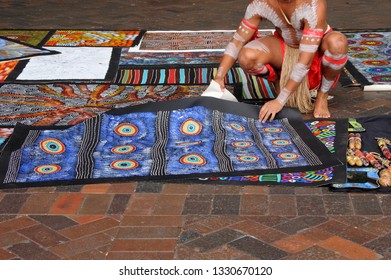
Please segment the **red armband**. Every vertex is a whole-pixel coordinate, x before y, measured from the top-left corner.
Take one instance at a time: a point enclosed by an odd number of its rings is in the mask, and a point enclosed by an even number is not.
[[[324,34],[323,30],[319,29],[304,29],[302,34],[305,36],[314,37],[322,38]]]
[[[253,25],[246,20],[247,19],[242,19],[241,24],[245,27],[254,31],[255,31],[254,35],[252,36],[251,40],[253,40],[257,38],[258,38],[258,27]]]
[[[242,19],[241,23],[246,27],[255,31],[258,31],[258,27],[253,25],[246,20],[247,19]]]

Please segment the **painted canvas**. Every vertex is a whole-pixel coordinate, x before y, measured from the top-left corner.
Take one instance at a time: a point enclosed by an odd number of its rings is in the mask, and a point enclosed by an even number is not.
[[[236,175],[269,174],[287,171],[298,172],[331,167],[342,164],[311,133],[301,121],[281,119],[266,123],[259,122],[257,116],[259,108],[252,105],[230,102],[208,97],[198,97],[173,101],[159,102],[124,108],[116,109],[68,128],[16,126],[0,158],[0,180],[4,186],[11,184],[26,185],[71,184],[95,182],[130,180],[188,178],[214,175],[223,176]]]

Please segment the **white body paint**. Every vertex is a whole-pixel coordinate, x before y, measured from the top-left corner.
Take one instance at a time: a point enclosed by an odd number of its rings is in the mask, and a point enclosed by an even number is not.
[[[258,40],[255,40],[251,41],[243,47],[245,48],[249,48],[253,49],[258,50],[265,53],[270,53],[270,49],[268,47]]]
[[[331,81],[327,80],[323,75],[322,78],[322,79],[320,91],[326,93],[330,90],[334,82],[335,81]]]
[[[282,106],[284,106],[288,100],[291,94],[291,92],[285,88],[283,88],[276,99],[277,99]]]
[[[236,46],[233,42],[229,42],[231,43],[228,43],[227,48],[226,46],[225,53],[223,53],[232,57],[236,60],[238,57],[238,53],[239,55],[240,48]]]
[[[292,22],[292,28],[287,24],[265,0],[255,0],[248,5],[245,15],[245,19],[248,20],[256,15],[271,22],[274,26],[278,27],[281,31],[281,35],[287,44],[293,46],[298,46],[302,36],[302,21],[305,20],[307,21],[311,29],[316,29],[318,22],[318,17],[316,13],[317,7],[317,2],[314,0],[310,3],[304,3],[299,6],[293,13],[289,20]]]
[[[299,49],[302,52],[314,53],[318,50],[319,46],[317,45],[305,44],[301,43]]]
[[[235,32],[233,36],[233,38],[243,43],[245,42],[245,40],[239,33]]]
[[[343,68],[346,63],[347,58],[347,54],[335,55],[331,54],[328,50],[326,50],[322,59],[322,63],[323,65],[331,68],[334,70],[339,70]],[[327,60],[327,58],[330,58],[334,60],[338,61],[338,65],[337,63],[333,63]]]
[[[290,19],[295,29],[300,29],[301,25],[301,21],[304,19],[307,21],[311,29],[315,29],[317,26],[318,21],[318,17],[316,13],[317,7],[317,1],[313,0],[311,4],[305,3],[300,6],[295,10]]]
[[[301,63],[296,63],[294,66],[290,75],[290,79],[291,79],[296,82],[299,83],[302,81],[307,74],[309,70],[306,65],[305,65]]]

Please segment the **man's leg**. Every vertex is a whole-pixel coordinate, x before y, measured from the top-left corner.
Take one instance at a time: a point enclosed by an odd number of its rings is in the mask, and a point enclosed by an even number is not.
[[[241,50],[238,57],[238,62],[242,69],[246,72],[253,75],[259,75],[266,78],[270,77],[272,69],[281,69],[283,59],[281,47],[279,39],[273,36],[267,36],[269,37],[259,38],[254,40],[245,45]],[[279,84],[278,77],[274,77],[271,81],[275,84],[277,92],[279,92]]]
[[[317,118],[330,118],[330,113],[328,107],[328,93],[334,83],[339,76],[347,60],[347,55],[348,45],[346,37],[342,33],[333,31],[325,35],[322,42],[321,49],[323,54],[322,61],[322,79],[320,88],[318,91],[317,96],[315,102],[315,106],[313,115]]]

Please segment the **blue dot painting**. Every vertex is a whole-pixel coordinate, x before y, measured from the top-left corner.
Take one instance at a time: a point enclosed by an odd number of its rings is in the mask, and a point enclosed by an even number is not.
[[[110,181],[191,178],[214,176],[229,176],[291,172],[300,172],[335,166],[341,164],[315,136],[308,130],[303,122],[299,120],[277,119],[271,122],[262,123],[257,119],[258,107],[246,104],[229,102],[207,97],[197,97],[180,100],[150,103],[142,105],[117,109],[90,119],[71,127],[40,127],[17,125],[0,158],[1,187],[11,184],[28,185],[53,185],[106,182]]]

